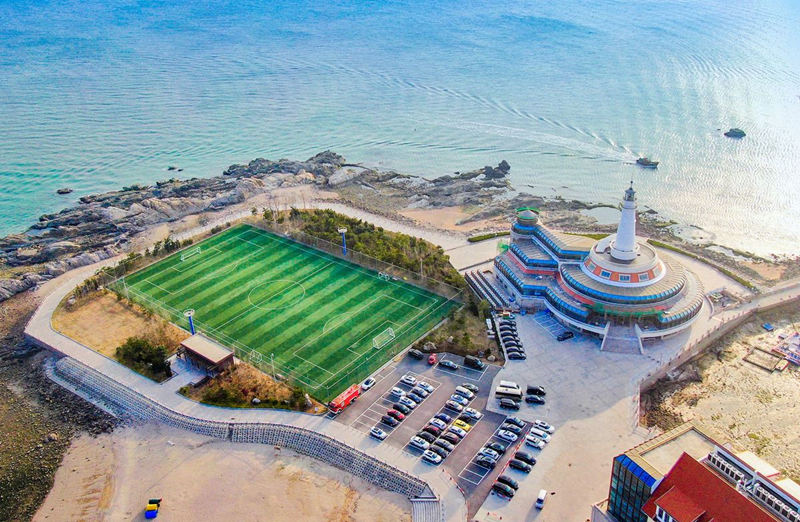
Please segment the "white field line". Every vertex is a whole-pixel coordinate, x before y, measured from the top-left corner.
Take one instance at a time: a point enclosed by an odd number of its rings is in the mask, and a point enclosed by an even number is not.
[[[163,287],[153,282],[146,278],[142,281],[146,283],[147,283],[171,295],[175,295],[174,293]]]
[[[170,268],[180,273],[193,269],[196,267],[201,265],[210,260],[215,258],[224,253],[218,246],[238,239],[248,231],[246,229],[240,233],[238,233],[208,248],[216,250],[218,253],[210,257],[202,256],[193,263],[191,262],[186,264],[182,261],[177,265],[182,267],[182,269],[176,268],[176,265],[171,265]],[[197,245],[203,244],[201,243]]]

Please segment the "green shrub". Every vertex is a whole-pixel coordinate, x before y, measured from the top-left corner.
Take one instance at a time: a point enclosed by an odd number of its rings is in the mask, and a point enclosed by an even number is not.
[[[130,337],[123,344],[116,349],[116,359],[123,364],[136,371],[154,380],[159,381],[166,379],[172,375],[169,363],[167,360],[169,353],[166,347],[154,344],[150,341],[144,338],[138,337]]]

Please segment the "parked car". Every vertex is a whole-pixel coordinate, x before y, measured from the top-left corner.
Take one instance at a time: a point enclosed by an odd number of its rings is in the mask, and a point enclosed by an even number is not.
[[[505,319],[501,319],[498,324],[501,326],[516,326],[516,321],[514,320]]]
[[[554,427],[548,423],[544,421],[537,419],[536,419],[533,424],[538,429],[551,434],[554,432]]]
[[[500,497],[509,500],[514,497],[515,491],[507,485],[503,483],[499,482],[495,482],[492,487],[492,491]]]
[[[438,365],[439,367],[443,367],[454,371],[459,369],[457,368],[459,368],[457,364],[451,361],[447,360],[441,360]]]
[[[547,395],[545,390],[542,386],[528,385],[525,393],[530,394],[543,396]]]
[[[479,451],[477,455],[480,456],[492,459],[492,460],[496,461],[498,460],[500,456],[498,453],[491,449],[484,447],[479,450]]]
[[[400,378],[401,382],[407,385],[412,386],[416,385],[417,381],[417,380],[414,376],[407,374]]]
[[[414,447],[418,448],[419,449],[426,450],[430,447],[430,443],[423,439],[415,436],[416,437],[412,437],[409,444]]]
[[[439,440],[444,440],[450,443],[451,444],[456,445],[461,441],[461,437],[460,437],[456,434],[452,432],[447,432],[449,433],[444,433],[440,438]]]
[[[460,437],[462,439],[466,436],[467,432],[464,430],[456,426],[452,426],[447,430],[450,432],[454,433]]]
[[[422,459],[427,462],[436,465],[440,464],[442,461],[442,457],[434,452],[430,451],[431,450],[426,450],[423,454]]]
[[[442,438],[437,439],[434,443],[435,446],[439,446],[450,452],[451,452],[455,449],[455,445],[448,441],[444,439],[444,436],[440,437]]]
[[[486,364],[476,357],[475,356],[467,355],[464,360],[464,364],[474,369],[481,370],[485,369]]]
[[[496,467],[496,462],[489,458],[483,457],[479,457],[475,459],[475,463],[479,465],[480,466],[490,469],[494,469],[495,465]]]
[[[409,414],[411,411],[411,409],[404,405],[399,403],[393,403],[392,408],[404,414],[405,415]]]
[[[366,391],[373,387],[376,382],[375,378],[371,377],[368,377],[367,379],[363,381],[361,385],[361,390]]]
[[[405,419],[405,415],[400,412],[396,410],[388,410],[387,415],[392,417],[399,421],[403,421]]]
[[[416,404],[420,404],[424,399],[420,396],[415,393],[411,392],[409,393],[405,396],[409,399],[410,399],[416,403]]]
[[[409,356],[410,356],[419,360],[421,360],[424,358],[424,354],[420,351],[416,349],[410,349],[408,352]]]
[[[533,447],[540,450],[544,448],[545,444],[542,440],[535,436],[531,435],[527,435],[525,441],[526,445]]]
[[[453,394],[450,398],[450,400],[459,404],[463,406],[467,406],[469,404],[469,400],[459,395],[455,394]]]
[[[471,391],[463,387],[459,386],[455,388],[455,394],[459,395],[467,399],[468,400],[472,400],[475,396],[475,394]]]
[[[547,495],[547,491],[543,489],[538,493],[537,499],[535,503],[535,507],[538,509],[542,509],[544,505]]]
[[[497,432],[497,437],[509,442],[514,442],[518,439],[517,435],[507,430],[501,430]]]
[[[376,426],[377,427],[372,427],[370,430],[370,436],[378,440],[384,440],[388,435],[385,431],[381,429]]]
[[[458,419],[453,422],[453,426],[454,426],[463,430],[467,433],[472,427],[471,425],[465,422],[460,419]]]
[[[428,356],[428,361],[427,359],[428,364],[432,366],[436,364],[438,361],[438,359],[437,354],[433,353]]]
[[[393,387],[390,394],[396,397],[403,397],[407,394],[406,393],[405,391],[397,387]]]
[[[430,425],[439,428],[440,430],[444,430],[447,428],[447,424],[441,420],[436,418],[432,418],[429,422]]]
[[[484,446],[495,451],[500,454],[504,454],[507,449],[507,446],[495,441],[490,441],[492,442],[489,442]]]
[[[430,433],[425,431],[421,431],[416,434],[417,435],[415,436],[419,438],[426,441],[426,442],[431,443],[436,439],[436,437]]]
[[[528,474],[532,470],[532,466],[527,463],[517,459],[512,459],[508,464],[509,467],[523,472]]]
[[[463,410],[463,416],[468,418],[472,420],[478,420],[482,418],[483,414],[477,410],[473,408],[468,407]]]
[[[512,352],[507,355],[508,360],[526,360],[527,358],[526,354],[522,352]]]
[[[529,453],[522,451],[517,451],[514,455],[515,459],[526,463],[532,466],[536,464],[536,459]]]
[[[425,390],[418,386],[415,386],[410,392],[424,399],[428,397],[429,393]]]
[[[477,394],[479,391],[479,387],[473,384],[469,383],[462,383],[461,386],[462,387],[469,390],[474,393]]]
[[[430,446],[429,451],[432,451],[439,455],[443,459],[445,458],[451,453],[444,448],[438,445],[434,444]]]
[[[424,381],[420,381],[416,386],[423,389],[430,394],[431,393],[436,389],[428,383]]]
[[[445,408],[455,411],[460,413],[463,409],[463,406],[451,400],[449,400],[445,402]]]
[[[404,396],[399,399],[399,403],[407,407],[408,408],[413,410],[417,405],[417,403],[409,398]]]
[[[516,352],[520,353],[524,353],[525,352],[524,348],[523,348],[517,345],[511,344],[506,346],[506,352],[509,353]]]
[[[502,408],[508,409],[519,410],[520,406],[518,402],[508,398],[501,398],[498,405]]]
[[[545,404],[545,400],[543,397],[536,395],[527,395],[525,399],[526,403],[539,404]]]
[[[533,429],[532,427],[529,433],[543,440],[544,442],[549,443],[551,439],[551,435],[539,429],[534,427]]]
[[[434,436],[437,437],[441,434],[441,429],[437,427],[432,425],[429,425],[425,427],[424,426],[423,431],[429,433]]]
[[[434,418],[438,419],[444,422],[449,424],[452,420],[452,417],[451,417],[445,413],[442,412],[435,415]]]
[[[563,332],[557,336],[557,340],[561,342],[572,338],[574,337],[574,333],[570,331],[566,331],[564,332]]]
[[[525,427],[525,422],[521,419],[517,417],[507,417],[504,422],[513,424],[521,428]]]
[[[385,415],[381,417],[381,421],[385,424],[391,427],[396,427],[399,423],[400,422],[393,417],[386,415]]]
[[[497,477],[497,481],[505,484],[515,490],[519,490],[519,484],[517,481],[510,477],[506,475],[501,475]]]
[[[508,431],[515,434],[516,435],[520,435],[522,431],[522,429],[512,424],[503,424],[502,426],[501,424],[501,429]]]

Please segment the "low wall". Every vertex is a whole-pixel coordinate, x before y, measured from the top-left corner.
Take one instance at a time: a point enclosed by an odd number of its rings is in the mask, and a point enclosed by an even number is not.
[[[175,412],[112,380],[98,372],[69,357],[61,357],[49,369],[60,384],[66,384],[80,395],[115,415],[146,421],[154,420],[167,425],[212,437],[243,443],[260,443],[284,447],[325,462],[389,491],[400,493],[413,499],[420,498],[435,500],[432,492],[425,482],[323,434],[290,425],[263,423],[226,423],[199,419]]]

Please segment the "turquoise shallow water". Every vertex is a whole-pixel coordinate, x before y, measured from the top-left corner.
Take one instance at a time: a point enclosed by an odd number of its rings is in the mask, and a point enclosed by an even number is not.
[[[475,3],[467,2],[300,2],[181,4],[142,1],[134,5],[111,0],[106,2],[0,2],[0,233],[21,231],[41,214],[74,203],[80,195],[171,177],[167,165],[182,167],[184,177],[216,175],[228,165],[258,157],[303,159],[327,147],[357,160],[429,176],[509,160],[513,183],[518,190],[615,203],[631,175],[638,181],[640,201],[677,220],[703,227],[723,243],[763,253],[797,253],[800,236],[800,32],[800,3],[775,0],[757,2],[683,1],[622,2],[592,1]],[[663,162],[655,172],[630,165],[638,155],[649,155]],[[749,135],[739,142],[722,137],[720,129],[741,126]],[[70,196],[54,195],[62,185],[76,189]]]

